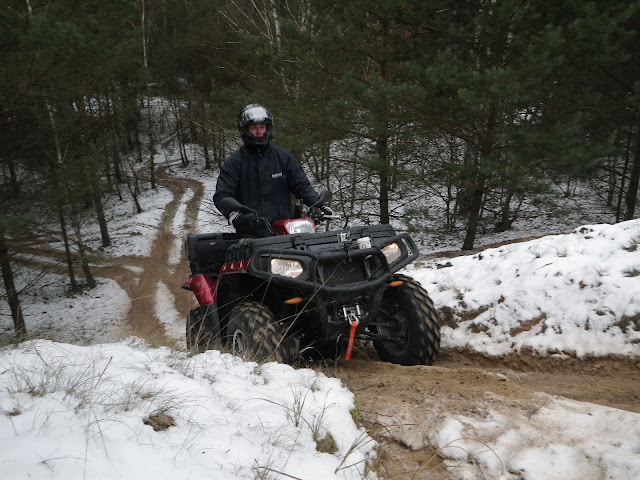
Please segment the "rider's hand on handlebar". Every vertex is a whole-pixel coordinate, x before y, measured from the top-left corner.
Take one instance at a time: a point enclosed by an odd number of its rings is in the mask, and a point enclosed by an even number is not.
[[[257,212],[241,213],[234,211],[229,216],[229,223],[233,225],[236,229],[241,228],[251,228],[256,224],[257,220]]]
[[[327,206],[321,206],[317,207],[311,207],[310,210],[309,215],[312,219],[316,219],[320,221],[326,218],[331,218],[333,215],[333,211]]]
[[[321,215],[323,218],[333,216],[333,211],[327,206],[321,206],[320,209]]]

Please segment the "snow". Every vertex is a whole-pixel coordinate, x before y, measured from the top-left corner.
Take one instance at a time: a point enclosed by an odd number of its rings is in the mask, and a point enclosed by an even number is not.
[[[542,355],[559,354],[572,354],[578,357],[613,355],[640,357],[640,221],[633,220],[613,225],[590,225],[577,228],[572,234],[547,236],[535,240],[488,249],[474,255],[437,260],[428,265],[409,267],[408,272],[428,290],[437,308],[442,312],[452,312],[455,320],[442,327],[443,347],[468,347],[487,355],[501,355],[528,350]]]
[[[23,298],[29,333],[39,338],[0,349],[0,469],[3,479],[167,478],[176,479],[376,479],[366,464],[375,457],[375,442],[353,421],[354,397],[338,380],[312,370],[271,363],[257,365],[214,350],[195,355],[165,347],[156,348],[128,335],[125,320],[132,301],[116,282],[99,278],[98,288],[73,297],[64,296],[64,278],[48,274],[36,294]],[[404,271],[421,282],[429,292],[443,319],[442,348],[463,348],[494,357],[528,351],[543,355],[597,356],[618,355],[640,359],[640,219],[613,225],[604,224],[580,226],[571,233],[506,245],[463,257],[422,259]],[[446,405],[439,405],[439,418],[426,438],[414,438],[412,448],[435,447],[451,468],[452,478],[472,478],[521,479],[640,479],[640,414],[539,393],[541,406],[527,415],[489,409],[473,416],[446,412]],[[103,250],[108,257],[148,256],[166,205],[173,199],[169,191],[161,187],[141,195],[144,213],[131,217],[132,205],[117,201],[108,206],[113,223],[113,246]],[[169,336],[183,343],[184,321],[171,301],[179,286],[159,284],[155,305]],[[223,226],[221,218],[200,212],[195,225],[202,231]],[[7,337],[13,328],[6,304],[0,304],[0,335]],[[178,208],[172,228],[183,236],[185,208]],[[336,451],[319,452],[318,440],[335,439]],[[15,273],[23,285],[36,278],[36,273],[23,269]],[[206,198],[210,198],[214,178],[202,173]],[[155,418],[175,424],[156,432],[151,421]],[[178,263],[180,243],[176,241],[168,266]],[[188,190],[179,202],[186,203],[194,193]],[[87,238],[99,238],[89,227]]]
[[[260,366],[214,350],[194,356],[164,348],[153,349],[134,338],[123,342],[82,347],[42,340],[33,340],[3,351],[0,360],[2,383],[0,428],[2,455],[0,466],[4,478],[149,478],[222,479],[255,478],[261,472],[284,472],[292,478],[325,479],[363,479],[366,455],[371,453],[372,441],[353,422],[349,411],[354,408],[353,396],[339,381],[308,369],[295,370],[289,366],[273,363]],[[318,453],[314,438],[323,439],[330,431],[337,445],[336,453]],[[168,415],[174,425],[157,431],[143,420]]]
[[[517,478],[532,479],[573,479],[577,480],[618,479],[636,479],[640,470],[640,458],[638,454],[640,443],[640,423],[639,414],[606,407],[539,394],[540,400],[544,405],[528,415],[504,415],[496,411],[486,412],[479,418],[460,415],[451,416],[434,427],[430,442],[433,447],[440,448],[447,464],[452,468],[470,467],[467,461],[471,457],[476,469],[466,471],[472,475],[461,478],[476,478],[479,469],[490,478],[509,479]]]

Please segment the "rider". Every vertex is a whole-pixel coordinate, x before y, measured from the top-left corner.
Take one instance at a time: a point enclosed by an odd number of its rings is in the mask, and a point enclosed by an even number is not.
[[[235,228],[237,232],[264,237],[272,234],[264,222],[257,221],[259,217],[267,219],[269,224],[275,221],[292,217],[291,193],[301,200],[309,207],[317,201],[319,196],[312,186],[297,160],[286,150],[271,143],[273,136],[273,120],[270,112],[260,104],[249,104],[238,115],[237,125],[244,144],[227,159],[221,167],[213,200],[216,206]],[[233,210],[224,199],[235,199],[246,208]]]

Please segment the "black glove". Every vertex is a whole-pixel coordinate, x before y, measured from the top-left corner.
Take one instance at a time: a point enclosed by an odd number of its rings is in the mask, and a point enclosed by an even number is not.
[[[329,216],[334,215],[332,211],[329,207],[325,206],[315,206],[310,208],[309,216],[313,219],[322,220],[323,220],[325,216]]]
[[[321,214],[323,217],[326,216],[331,216],[333,215],[333,211],[327,206],[321,206],[320,208]]]
[[[234,210],[229,216],[229,223],[233,225],[237,229],[246,229],[254,227],[257,221],[257,216],[256,212],[244,213],[240,213]]]

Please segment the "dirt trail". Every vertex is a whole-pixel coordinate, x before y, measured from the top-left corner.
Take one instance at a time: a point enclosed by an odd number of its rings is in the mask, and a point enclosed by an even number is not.
[[[132,301],[132,307],[128,316],[128,322],[134,334],[150,340],[171,343],[164,333],[164,328],[156,313],[156,297],[159,284],[163,283],[172,291],[176,291],[175,302],[177,311],[184,314],[183,319],[191,306],[188,296],[177,290],[180,282],[189,275],[189,268],[183,257],[177,265],[171,265],[169,259],[176,242],[183,240],[171,231],[176,214],[187,190],[191,189],[194,194],[186,204],[185,231],[193,231],[194,211],[199,207],[204,191],[202,183],[192,180],[167,176],[164,170],[158,170],[157,182],[172,193],[173,199],[165,208],[160,227],[148,258],[136,257],[136,264],[140,273],[133,275],[126,285],[119,285],[126,290]],[[111,277],[118,282],[118,278]]]
[[[91,265],[94,276],[112,279],[127,293],[131,301],[131,307],[127,319],[128,331],[122,332],[122,336],[135,335],[147,339],[152,342],[171,344],[172,340],[166,336],[163,324],[156,314],[156,309],[158,286],[162,283],[176,294],[174,299],[176,310],[186,317],[187,313],[193,306],[192,296],[179,291],[180,284],[190,273],[182,251],[179,263],[173,266],[169,260],[177,242],[182,241],[172,230],[176,214],[187,191],[191,190],[193,194],[187,202],[184,231],[194,231],[195,217],[200,206],[204,190],[203,185],[198,181],[170,176],[164,167],[156,171],[156,182],[171,191],[173,199],[166,205],[149,257],[125,256],[114,258],[108,258],[95,252],[86,252],[87,257]],[[60,274],[66,274],[65,259],[64,253],[56,249],[27,245],[22,246],[22,252],[34,256],[29,262]],[[56,260],[57,264],[46,262],[47,258]]]
[[[625,359],[605,358],[588,360],[540,358],[515,355],[499,359],[492,359],[462,352],[448,351],[442,353],[434,366],[402,367],[378,361],[372,348],[356,351],[350,363],[342,361],[323,370],[326,374],[338,377],[356,396],[360,421],[383,447],[379,469],[382,477],[404,480],[440,479],[453,478],[442,466],[441,459],[433,449],[424,446],[435,425],[448,415],[460,414],[472,418],[478,418],[496,411],[508,418],[513,417],[529,416],[549,401],[549,397],[537,393],[544,393],[640,413],[640,362]]]

